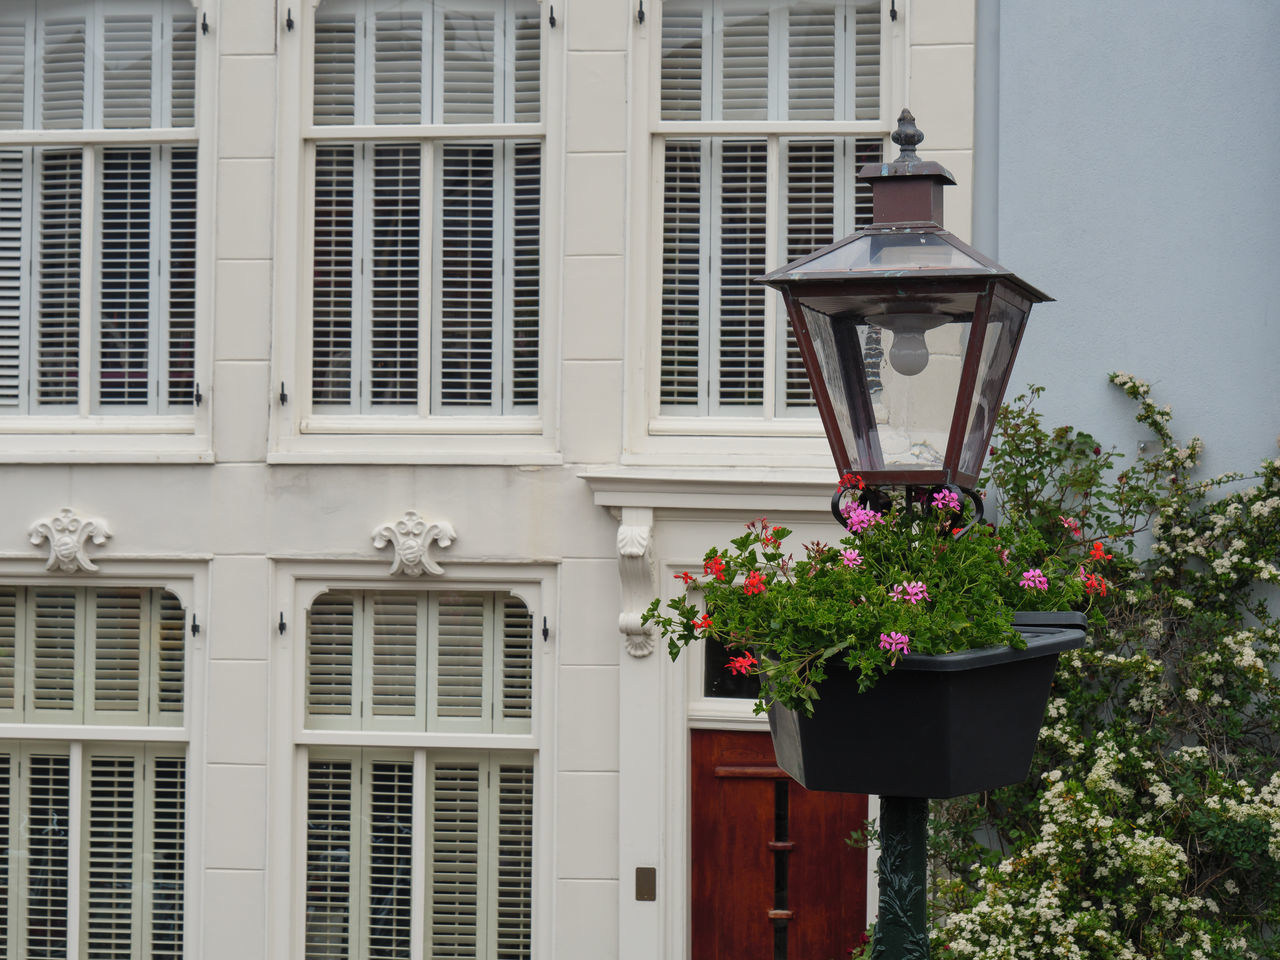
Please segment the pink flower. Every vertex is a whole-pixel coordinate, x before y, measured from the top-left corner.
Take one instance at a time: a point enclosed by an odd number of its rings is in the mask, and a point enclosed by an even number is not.
[[[1059,515],[1058,519],[1066,530],[1068,530],[1073,537],[1078,538],[1082,536],[1081,528],[1079,522],[1075,518]]]
[[[896,632],[890,632],[889,634],[881,633],[879,647],[890,652],[905,654],[910,654],[909,645],[910,639],[907,635]]]
[[[764,593],[766,589],[766,584],[765,577],[757,571],[752,571],[746,578],[744,585],[744,593],[750,595]]]
[[[851,568],[862,565],[863,561],[858,550],[854,549],[848,549],[841,551],[841,557],[844,565]]]
[[[727,663],[727,667],[730,673],[746,675],[759,663],[751,653],[747,653],[737,657],[730,658]]]
[[[1032,568],[1022,573],[1020,584],[1023,588],[1044,590],[1048,590],[1048,580],[1039,568]]]
[[[889,594],[892,600],[905,600],[913,604],[930,599],[926,586],[923,582],[914,581],[912,582],[905,582],[894,586]]]
[[[1008,549],[1002,548],[998,552],[1003,565],[1007,566],[1009,563],[1009,556],[1010,552]]]
[[[875,511],[856,503],[850,503],[841,508],[841,513],[845,516],[847,529],[852,533],[861,533],[875,524],[883,522],[881,515]]]
[[[932,505],[937,509],[944,512],[958,512],[960,509],[960,503],[958,494],[950,490],[944,490],[934,494],[932,500]]]

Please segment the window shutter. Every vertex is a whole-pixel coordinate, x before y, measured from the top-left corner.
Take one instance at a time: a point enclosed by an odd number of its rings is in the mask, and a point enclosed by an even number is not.
[[[834,6],[806,6],[792,6],[788,11],[788,35],[787,118],[793,120],[836,120],[836,62],[837,12]]]
[[[374,63],[373,123],[418,123],[422,121],[423,81],[423,18],[421,12],[401,11],[380,11],[374,15],[373,59]]]
[[[703,211],[704,191],[702,179],[704,146],[702,142],[668,140],[665,145],[663,231],[662,298],[661,400],[663,404],[694,405],[699,399],[702,378],[700,373],[701,339],[703,326],[701,302],[705,278],[703,271]]]
[[[135,758],[126,756],[90,756],[85,787],[86,820],[83,839],[81,918],[84,946],[88,956],[125,959],[134,957],[134,922],[139,912],[142,879],[135,834],[144,833],[144,825],[135,794],[143,779]]]
[[[152,48],[153,44],[152,32],[155,25],[149,14],[113,15],[108,13],[103,19],[102,36],[102,127],[109,129],[146,127],[152,126],[153,78]]]
[[[79,317],[80,309],[82,197],[82,159],[80,151],[40,150],[38,156],[40,184],[38,259],[39,287],[37,350],[37,399],[41,405],[76,404],[78,394]]]
[[[100,244],[100,290],[99,399],[102,405],[147,405],[149,398],[151,340],[152,283],[153,147],[111,148],[103,151]]]
[[[17,590],[13,588],[0,588],[0,720],[19,720],[20,697],[21,693],[17,686],[18,651],[25,633]],[[6,847],[0,842],[0,857]],[[4,884],[0,881],[0,894]]]
[[[151,717],[151,723],[164,723],[181,724],[185,705],[185,661],[186,613],[177,597],[166,591],[150,591],[153,610],[158,609],[158,618],[153,613],[153,661],[151,686],[156,701]]]
[[[171,22],[170,61],[170,124],[174,127],[194,127],[195,110],[196,19],[193,12],[183,14],[175,14]]]
[[[352,366],[354,302],[355,186],[355,148],[350,145],[316,146],[312,348],[312,400],[317,405],[335,404],[348,405],[352,402]]]
[[[719,271],[718,404],[733,407],[760,404],[763,398],[765,290],[752,281],[765,272],[766,255],[765,242],[767,150],[764,141],[721,141],[721,197],[719,213],[720,267]]]
[[[854,221],[848,232],[868,226],[873,222],[872,195],[871,183],[864,181],[857,181],[855,185]],[[876,164],[881,162],[883,157],[884,143],[881,138],[861,138],[853,141],[854,161],[851,168],[856,170],[867,164]]]
[[[662,9],[662,48],[660,74],[661,117],[665,120],[703,120],[704,47],[705,13],[700,4],[680,4],[668,1]]]
[[[508,595],[501,598],[502,621],[500,689],[502,729],[514,732],[529,732],[531,728],[533,665],[533,623],[531,614],[522,600]]]
[[[88,63],[85,18],[73,17],[51,17],[40,22],[41,66],[40,102],[41,106],[41,127],[48,129],[76,129],[85,127],[86,68]]]
[[[418,652],[421,642],[420,632],[426,626],[419,595],[381,592],[366,594],[366,606],[370,608],[369,641],[365,646],[370,660],[368,701],[371,707],[366,711],[365,727],[414,729],[421,710],[420,682],[418,666]],[[422,729],[419,721],[415,727]]]
[[[353,784],[352,762],[343,760],[312,760],[308,763],[305,928],[306,958],[347,958],[352,940],[351,919],[351,903],[358,877],[353,877],[351,868],[359,853],[354,849],[352,796]]]
[[[436,258],[440,304],[438,374],[440,406],[491,408],[493,400],[494,323],[496,263],[494,253],[495,227],[495,145],[487,144],[446,144],[441,147],[441,172],[440,255]]]
[[[196,253],[197,167],[196,150],[188,148],[162,148],[162,155],[168,158],[169,183],[167,244],[168,248],[167,269],[168,328],[167,333],[167,399],[170,407],[190,406],[194,404],[195,319],[196,315]]]
[[[832,141],[791,141],[785,141],[786,223],[784,262],[789,262],[832,242],[836,235],[836,144]],[[785,362],[783,398],[784,408],[812,407],[814,403],[810,386],[793,332],[780,311],[780,322],[785,324]]]
[[[24,240],[28,191],[26,183],[29,151],[19,150],[0,150],[0,412],[19,410],[24,405],[24,336],[27,297],[25,293],[25,259],[31,252]]]
[[[854,119],[877,119],[880,115],[880,72],[881,66],[880,39],[881,29],[879,0],[859,0],[851,14],[854,26],[854,47],[855,73],[853,85],[855,99],[854,110]]]
[[[348,726],[358,717],[354,705],[354,632],[357,613],[354,599],[350,594],[327,593],[313,601],[307,615],[307,707],[308,725],[325,727]]]
[[[319,13],[315,20],[313,102],[313,119],[316,124],[352,124],[356,122],[356,97],[357,23],[354,13],[335,13]]]
[[[28,20],[23,16],[24,10],[0,12],[0,129],[20,129],[27,125],[26,109]]]
[[[481,956],[479,945],[482,929],[479,918],[481,884],[481,770],[479,764],[439,761],[432,766],[429,805],[433,830],[429,845],[430,866],[430,956],[435,960],[459,960]]]
[[[763,120],[769,118],[770,84],[769,56],[770,48],[770,15],[767,7],[739,12],[735,7],[724,12],[722,18],[722,67],[720,95],[721,116],[714,119],[735,120]]]
[[[28,718],[51,720],[55,722],[79,722],[80,716],[77,679],[80,662],[78,637],[82,635],[83,615],[77,589],[32,589],[28,593],[32,607],[27,661],[30,689]]]
[[[528,960],[532,953],[531,940],[533,854],[533,768],[531,763],[504,763],[498,764],[496,816],[496,828],[492,833],[496,837],[495,900],[495,936],[496,956],[501,960]]]
[[[406,957],[410,956],[412,899],[413,762],[375,760],[367,764],[369,809],[365,821],[368,825],[368,841],[360,863],[367,876],[363,905],[366,952],[360,951],[358,955],[373,957]]]
[[[536,407],[538,399],[540,345],[540,300],[541,264],[540,258],[541,196],[541,142],[520,142],[510,146],[514,156],[513,196],[510,234],[512,247],[510,278],[511,350],[511,404],[515,407]]]
[[[440,119],[444,122],[467,123],[491,123],[501,120],[495,95],[495,63],[496,17],[493,12],[485,10],[473,12],[446,8],[441,11],[441,46],[440,50],[441,108]]]
[[[186,758],[179,756],[157,755],[151,762],[150,794],[150,841],[148,855],[150,870],[148,925],[150,943],[149,960],[183,960],[184,926],[186,784]]]
[[[541,119],[540,104],[540,78],[541,18],[537,3],[517,3],[514,14],[513,117],[515,122],[537,122]]]
[[[420,245],[421,147],[416,144],[373,144],[373,189],[371,235],[372,269],[370,277],[370,400],[373,405],[414,406],[418,398],[418,369]]]
[[[490,728],[487,723],[485,684],[486,639],[492,628],[492,598],[481,593],[442,593],[431,594],[435,661],[434,665],[435,695],[433,718],[441,729],[462,729],[482,731]]]
[[[100,714],[118,714],[108,722],[121,722],[126,714],[131,714],[134,722],[145,722],[147,705],[145,672],[147,665],[143,657],[143,636],[150,633],[150,624],[144,620],[143,593],[136,590],[104,590],[92,591],[92,603],[89,615],[93,631],[91,649],[92,679],[92,699],[87,721],[96,722]]]
[[[65,957],[69,876],[68,824],[70,813],[70,774],[68,757],[33,751],[24,758],[26,789],[26,816],[21,825],[24,834],[20,839],[27,849],[22,880],[25,896],[22,921],[21,948],[28,957]]]

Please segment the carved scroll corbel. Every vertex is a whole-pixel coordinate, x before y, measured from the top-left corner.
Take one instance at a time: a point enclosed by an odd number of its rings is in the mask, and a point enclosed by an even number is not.
[[[443,569],[430,555],[431,543],[447,548],[456,538],[456,533],[451,523],[444,521],[427,521],[415,511],[409,511],[399,520],[384,524],[374,530],[372,537],[374,548],[381,549],[390,544],[395,548],[390,571],[391,575],[420,576],[425,573],[441,576]]]
[[[652,509],[623,507],[617,540],[622,601],[622,611],[619,617],[619,630],[624,635],[627,653],[638,658],[650,655],[655,647],[655,631],[641,623],[642,615],[657,591],[653,561],[649,551],[652,536],[653,514]]]
[[[76,573],[81,571],[96,572],[98,568],[87,556],[87,546],[90,541],[96,545],[102,546],[111,537],[104,520],[80,518],[71,508],[63,508],[58,514],[34,524],[29,531],[30,542],[37,546],[47,540],[50,555],[46,566],[47,570],[57,570],[68,573]]]

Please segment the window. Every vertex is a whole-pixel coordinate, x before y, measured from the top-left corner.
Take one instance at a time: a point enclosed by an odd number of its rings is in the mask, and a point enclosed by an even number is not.
[[[325,429],[325,417],[537,416],[539,400],[542,165],[539,8],[535,0],[385,2],[381,0],[323,0],[315,15],[309,158],[313,176],[310,369],[312,428]]]
[[[739,0],[668,0],[663,6],[658,90],[658,161],[661,165],[658,407],[663,417],[750,417],[758,421],[812,416],[814,407],[801,361],[776,295],[752,281],[766,271],[850,233],[870,220],[870,193],[854,179],[860,165],[881,160],[886,130],[881,107],[881,5],[878,0],[794,2]]]
[[[7,2],[0,11],[0,202],[0,415],[191,415],[200,396],[195,377],[196,323],[195,14],[188,0],[145,0],[134,2]]]
[[[0,956],[180,959],[183,955],[186,810],[186,748],[181,742],[156,742],[155,728],[182,726],[184,702],[185,613],[175,595],[154,589],[60,587],[0,587],[0,720],[14,739],[0,739]],[[21,739],[47,724],[114,726],[110,742],[78,738]]]
[[[329,591],[312,602],[307,619],[304,728],[326,732],[345,745],[325,745],[323,734],[308,738],[305,787],[305,957],[360,959],[410,955],[416,935],[426,957],[529,958],[532,944],[534,768],[533,752],[494,745],[497,735],[532,733],[533,699],[532,617],[524,603],[512,595],[481,592]],[[379,732],[413,731],[423,735],[397,746],[373,745]],[[440,746],[441,736],[469,734],[466,747]],[[337,731],[362,731],[368,745],[358,746]]]

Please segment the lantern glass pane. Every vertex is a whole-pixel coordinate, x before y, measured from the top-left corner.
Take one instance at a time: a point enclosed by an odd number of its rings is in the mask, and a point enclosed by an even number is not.
[[[899,273],[903,271],[927,273],[932,270],[956,271],[961,270],[981,276],[995,272],[990,265],[978,261],[947,241],[943,233],[911,233],[862,235],[823,254],[787,270],[785,276],[794,279],[807,278],[817,274],[844,273],[860,274]]]
[[[959,464],[961,473],[977,475],[982,468],[997,412],[1002,401],[1005,384],[1028,311],[996,296],[992,301],[975,388],[974,400],[971,406]]]
[[[844,299],[837,307],[836,298],[798,298],[835,417],[852,463],[847,465],[870,481],[876,471],[940,470],[943,466],[977,295],[950,295],[944,303],[900,302],[856,298]]]

